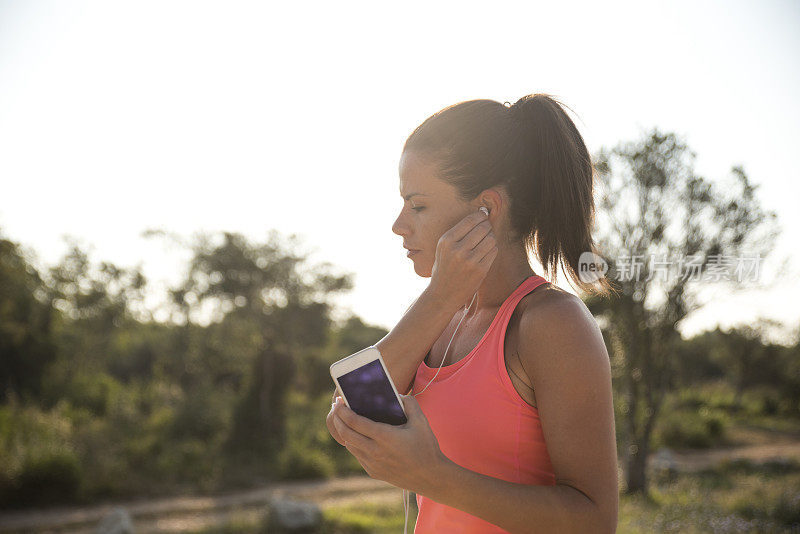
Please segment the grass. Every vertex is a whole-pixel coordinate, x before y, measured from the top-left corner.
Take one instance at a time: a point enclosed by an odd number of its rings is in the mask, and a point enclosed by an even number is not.
[[[366,503],[357,505],[351,505],[329,509],[324,512],[324,520],[325,524],[322,531],[326,534],[363,533],[369,533],[384,534],[402,532],[404,521],[404,513],[402,505],[381,505]],[[413,532],[416,518],[416,509],[412,504],[409,509],[408,526],[407,532]]]
[[[800,418],[776,412],[779,401],[775,401],[775,392],[766,387],[747,388],[737,403],[735,388],[723,381],[712,381],[705,384],[699,384],[673,391],[668,395],[655,428],[651,447],[654,451],[663,446],[676,450],[691,449],[709,449],[750,444],[741,441],[744,429],[750,438],[755,433],[761,433],[765,444],[771,442],[774,435],[800,437]],[[625,441],[618,436],[618,441],[621,445]],[[621,418],[616,422],[620,429]]]
[[[650,497],[621,495],[619,515],[618,532],[622,534],[646,532],[714,533],[753,532],[763,533],[800,532],[800,464],[793,462],[782,464],[777,462],[758,465],[746,460],[724,462],[714,469],[691,474],[680,474],[673,481],[653,482]]]
[[[403,531],[404,519],[403,506],[370,503],[366,502],[356,505],[350,505],[326,509],[323,513],[323,524],[317,534],[364,534],[368,533],[383,534],[395,534]],[[194,531],[192,534],[228,534],[267,533],[267,513],[256,516],[250,513],[233,514],[230,520],[225,524]],[[416,508],[412,505],[409,511],[407,532],[413,533],[416,516]]]

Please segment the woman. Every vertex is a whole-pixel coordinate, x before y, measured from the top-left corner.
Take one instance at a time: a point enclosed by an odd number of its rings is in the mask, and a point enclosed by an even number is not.
[[[445,108],[422,123],[406,141],[398,167],[403,208],[391,229],[403,239],[416,273],[432,280],[394,329],[376,344],[398,390],[411,393],[402,397],[409,422],[399,427],[378,423],[354,413],[337,398],[326,420],[332,436],[355,456],[370,476],[416,493],[419,510],[414,533],[518,533],[615,532],[618,508],[617,461],[609,358],[599,328],[583,302],[537,275],[528,262],[528,250],[535,252],[549,279],[560,265],[581,289],[606,295],[611,287],[605,278],[590,284],[579,277],[579,258],[583,252],[596,252],[591,232],[594,215],[592,162],[581,136],[559,102],[548,95],[534,93],[509,106],[490,100],[471,100]]]

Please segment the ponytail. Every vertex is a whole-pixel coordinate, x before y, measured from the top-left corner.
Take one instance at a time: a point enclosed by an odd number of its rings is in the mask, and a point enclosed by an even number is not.
[[[602,277],[594,283],[582,280],[579,275],[581,255],[587,252],[598,254],[592,235],[595,213],[593,191],[595,172],[590,156],[583,140],[575,125],[557,100],[546,94],[532,94],[521,98],[508,109],[512,131],[517,134],[510,158],[512,171],[508,184],[510,199],[511,226],[522,235],[526,249],[535,251],[549,279],[553,278],[560,263],[565,272],[578,287],[591,293],[606,295],[613,289],[606,277]]]

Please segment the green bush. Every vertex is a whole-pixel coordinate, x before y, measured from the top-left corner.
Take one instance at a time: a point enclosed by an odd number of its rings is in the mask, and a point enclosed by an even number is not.
[[[717,440],[722,437],[725,429],[726,424],[724,419],[721,415],[712,414],[705,417],[705,421],[706,429],[709,435],[712,439]]]
[[[748,458],[727,458],[722,460],[714,467],[708,469],[724,475],[729,475],[742,473],[747,474],[774,475],[784,475],[794,473],[800,471],[800,462],[792,458],[772,458],[762,462],[758,462]]]
[[[762,400],[762,406],[761,410],[763,414],[768,415],[775,415],[778,413],[780,405],[780,400],[772,396],[765,396]]]
[[[64,401],[47,412],[35,406],[28,406],[12,400],[8,405],[0,405],[0,502],[9,505],[44,504],[73,501],[78,497],[84,476],[79,457],[73,447],[73,424],[69,417],[72,408]]]
[[[757,463],[748,458],[725,458],[719,462],[715,467],[708,468],[707,470],[719,473],[721,475],[728,476],[739,473],[743,473],[748,474],[757,472],[759,468]]]
[[[727,421],[723,414],[716,412],[711,412],[705,407],[696,412],[684,411],[675,411],[664,417],[658,424],[655,439],[655,446],[665,446],[673,448],[709,448],[719,443],[724,437]]]
[[[776,498],[771,499],[764,495],[752,496],[744,496],[735,500],[732,505],[732,509],[746,519],[771,519],[779,521],[788,527],[800,523],[800,492],[785,488]]]
[[[26,459],[20,472],[11,485],[12,495],[11,502],[16,505],[46,505],[74,501],[78,496],[82,476],[81,469],[78,459],[74,453],[68,450],[57,450],[38,456],[32,456]]]
[[[88,409],[97,416],[105,416],[121,387],[120,383],[108,374],[100,372],[101,373],[79,373],[75,375],[68,387],[66,398],[72,406]]]
[[[180,440],[190,438],[212,442],[216,436],[225,435],[230,431],[230,424],[232,413],[229,405],[230,401],[226,391],[216,390],[207,385],[197,386],[193,393],[185,396],[176,404],[169,432],[170,439]]]
[[[780,496],[773,512],[773,517],[781,521],[787,526],[800,524],[800,492],[796,491],[784,491]]]
[[[333,460],[323,452],[315,449],[307,449],[296,447],[288,447],[281,452],[279,459],[279,469],[280,477],[285,480],[298,479],[310,479],[329,478],[335,475],[335,468]]]

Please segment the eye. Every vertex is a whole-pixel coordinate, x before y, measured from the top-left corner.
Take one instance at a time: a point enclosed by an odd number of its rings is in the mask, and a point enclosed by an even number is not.
[[[414,207],[411,209],[418,212],[421,211],[425,209],[425,207]]]

